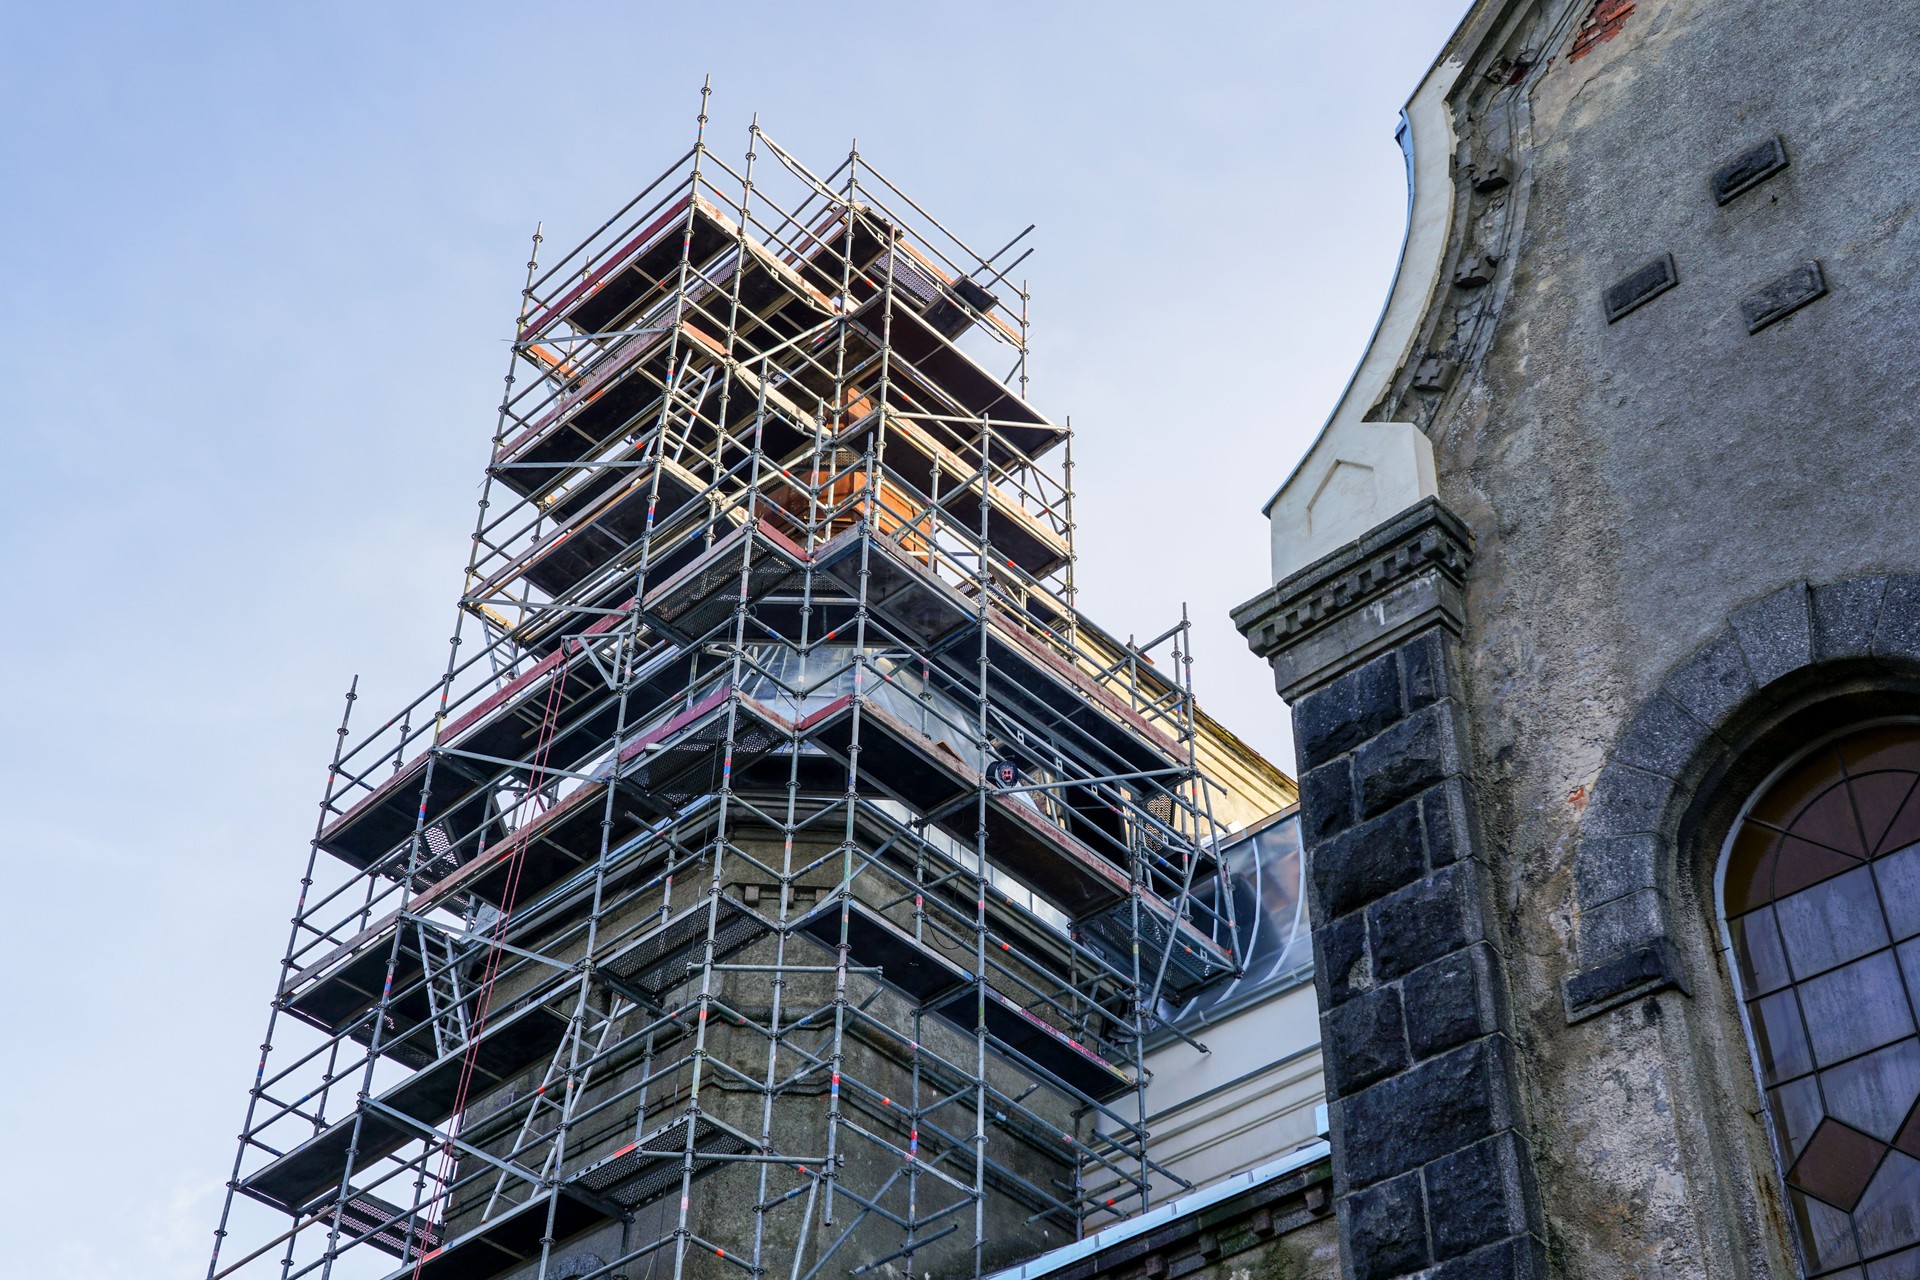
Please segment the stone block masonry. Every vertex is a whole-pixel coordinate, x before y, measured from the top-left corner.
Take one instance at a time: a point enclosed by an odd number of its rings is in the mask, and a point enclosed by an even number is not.
[[[1335,1163],[1335,1193],[1344,1253],[1356,1280],[1388,1280],[1407,1275],[1532,1277],[1544,1273],[1529,1142],[1519,1109],[1501,947],[1490,926],[1490,869],[1476,833],[1466,714],[1456,672],[1459,587],[1472,552],[1466,531],[1438,502],[1428,499],[1237,610],[1236,620],[1292,699]]]

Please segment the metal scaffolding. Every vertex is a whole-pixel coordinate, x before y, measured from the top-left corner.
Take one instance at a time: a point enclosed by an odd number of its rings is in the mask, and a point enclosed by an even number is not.
[[[1142,646],[1109,637],[1074,608],[1072,476],[1042,465],[1070,435],[1027,404],[1027,292],[1012,278],[1025,232],[996,253],[976,253],[856,153],[817,176],[755,125],[737,169],[700,138],[678,162],[557,264],[529,269],[448,666],[441,681],[356,743],[344,715],[208,1275],[483,1277],[978,1275],[1140,1210],[1156,1168],[1145,1125],[1143,1041],[1184,999],[1237,969],[1232,894],[1219,891],[1218,834],[1289,803],[1291,785],[1194,707],[1185,623]]]

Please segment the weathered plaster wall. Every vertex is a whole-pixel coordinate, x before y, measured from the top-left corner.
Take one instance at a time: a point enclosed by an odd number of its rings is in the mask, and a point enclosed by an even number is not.
[[[1457,291],[1439,310],[1494,301],[1484,348],[1459,338],[1460,376],[1438,392],[1402,387],[1378,416],[1423,422],[1434,442],[1440,498],[1476,535],[1462,648],[1476,782],[1510,942],[1516,1025],[1554,1268],[1574,1277],[1788,1274],[1744,1046],[1729,1012],[1697,877],[1672,922],[1691,964],[1694,996],[1671,991],[1569,1026],[1560,984],[1574,966],[1576,913],[1572,866],[1588,795],[1623,726],[1664,677],[1746,605],[1800,579],[1817,584],[1920,565],[1920,523],[1908,504],[1920,485],[1920,287],[1920,151],[1909,118],[1920,97],[1920,8],[1883,0],[1807,5],[1748,0],[1638,0],[1611,37],[1570,62],[1567,48],[1589,4],[1556,29],[1555,62],[1529,81],[1512,115],[1512,184],[1503,197],[1514,237],[1495,283]],[[1822,262],[1831,293],[1755,335],[1742,320],[1741,299],[1805,261]],[[1718,165],[1777,131],[1791,166],[1722,207],[1708,183]],[[1679,284],[1610,326],[1601,293],[1660,253],[1673,254]],[[1457,122],[1486,156],[1488,118]]]

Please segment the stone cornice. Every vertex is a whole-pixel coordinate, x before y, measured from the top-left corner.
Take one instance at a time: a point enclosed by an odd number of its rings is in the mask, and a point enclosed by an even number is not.
[[[1464,579],[1472,558],[1471,530],[1433,497],[1416,503],[1339,550],[1303,568],[1232,611],[1232,619],[1256,653],[1273,663],[1279,692],[1288,698],[1341,672],[1428,625],[1443,625],[1458,634],[1464,618]]]

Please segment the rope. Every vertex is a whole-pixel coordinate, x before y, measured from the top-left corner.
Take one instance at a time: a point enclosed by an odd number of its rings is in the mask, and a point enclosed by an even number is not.
[[[501,911],[491,927],[475,1021],[462,1061],[448,1137],[442,1141],[436,1178],[449,1198],[442,1211],[443,1224],[450,1215],[450,1177],[456,1160],[455,1141],[469,1097],[479,1051],[491,1009],[491,999],[505,953],[503,945],[517,899],[531,823],[525,823],[516,833],[513,849],[505,861],[508,870]],[[563,699],[571,657],[572,642],[562,642],[562,656],[546,699],[529,784],[530,794],[537,795],[544,784],[549,755]],[[412,1280],[419,1280],[427,1255],[422,1255],[413,1263]]]

